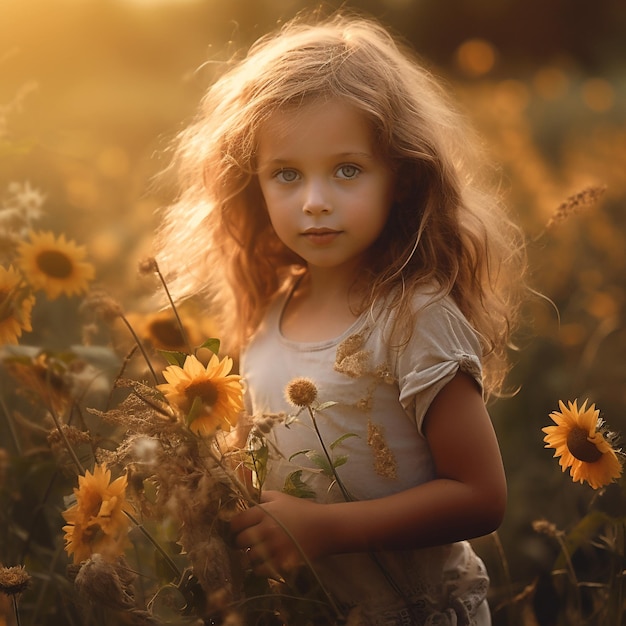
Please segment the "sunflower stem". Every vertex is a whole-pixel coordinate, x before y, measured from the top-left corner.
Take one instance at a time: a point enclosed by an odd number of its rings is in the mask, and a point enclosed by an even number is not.
[[[133,345],[129,351],[124,358],[121,366],[116,376],[110,389],[105,409],[108,411],[113,401],[113,396],[116,389],[118,383],[122,378],[127,367],[131,359],[138,347],[137,345]]]
[[[217,454],[213,448],[209,445],[207,449],[210,456],[215,462],[225,473],[233,484],[241,500],[249,506],[253,506],[259,504],[250,495],[249,490],[243,481],[239,478],[235,472],[231,472],[223,466],[222,459],[223,457]]]
[[[273,521],[279,525],[292,542],[296,549],[297,549],[305,564],[309,569],[316,580],[327,599],[335,614],[339,617],[342,615],[338,607],[334,601],[331,595],[325,587],[311,562],[308,558],[295,538],[286,526],[270,512],[263,508],[264,513],[274,520]],[[259,506],[259,503],[254,503],[254,506]]]
[[[126,515],[135,526],[144,536],[159,553],[163,558],[177,578],[178,580],[182,575],[178,567],[172,559],[144,526],[128,511],[124,511]]]
[[[125,315],[119,314],[122,320],[132,335],[137,345],[140,350],[145,361],[153,377],[155,383],[158,383],[158,378],[156,373],[154,369],[143,344]]]
[[[183,342],[187,348],[189,354],[193,354],[193,350],[184,327],[176,306],[172,297],[166,281],[159,268],[158,263],[154,259],[154,269],[162,285],[169,302],[177,323]]]
[[[615,598],[611,604],[615,612],[613,616],[615,626],[621,626],[623,623],[622,618],[624,610],[623,594],[624,588],[624,563],[626,544],[626,526],[624,521],[616,521],[616,551],[617,563],[615,569],[617,570],[611,578],[617,589],[615,593],[610,593],[610,598]]]
[[[78,471],[81,475],[85,473],[85,470],[76,453],[69,441],[64,431],[57,412],[52,401],[51,400],[48,407],[56,428],[70,456]],[[50,372],[49,368],[46,368],[46,384],[50,385]]]
[[[21,444],[16,431],[14,422],[8,407],[2,394],[0,394],[0,406],[2,410],[6,417],[6,420],[11,438],[14,444],[17,456],[22,456],[22,451]]]
[[[514,598],[512,580],[508,560],[498,532],[497,530],[489,534],[492,540],[496,549],[504,577],[506,593],[508,601],[507,604],[507,611],[509,615],[509,623],[513,624],[517,622],[513,617]]]
[[[310,404],[306,406],[311,418],[314,428],[323,451],[332,471],[335,481],[339,488],[346,502],[350,502],[355,500],[344,485],[339,476],[335,466],[322,438],[315,416],[314,410]],[[393,591],[406,603],[407,609],[411,610],[411,602],[384,565],[380,560],[376,552],[370,550],[368,553],[371,559],[385,579]]]
[[[564,540],[561,532],[557,532],[556,538],[561,548],[565,560],[568,573],[575,592],[575,603],[577,612],[581,620],[583,619],[582,610],[582,603],[580,593],[580,587],[570,554]]]
[[[323,451],[329,464],[335,480],[346,502],[353,501],[354,499],[343,484],[336,470],[336,468],[322,438],[313,409],[310,405],[307,405],[307,409],[311,418],[315,431]]]
[[[18,603],[17,598],[15,593],[12,597],[12,602],[17,626],[21,626],[20,615],[18,607]]]

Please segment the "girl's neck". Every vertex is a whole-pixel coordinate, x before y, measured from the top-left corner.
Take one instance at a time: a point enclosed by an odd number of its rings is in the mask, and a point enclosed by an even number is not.
[[[358,297],[353,278],[335,272],[307,271],[302,277],[291,295],[285,307],[281,321],[281,332],[287,339],[304,342],[314,342],[328,340],[339,336],[352,325],[358,317]]]

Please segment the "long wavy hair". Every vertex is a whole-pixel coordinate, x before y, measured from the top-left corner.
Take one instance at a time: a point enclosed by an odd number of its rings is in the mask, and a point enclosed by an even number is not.
[[[517,321],[525,264],[523,237],[504,211],[490,172],[484,173],[486,161],[466,121],[455,109],[440,83],[409,49],[373,20],[347,15],[336,15],[312,22],[298,18],[254,43],[245,57],[227,68],[206,92],[195,119],[177,138],[172,166],[177,176],[178,197],[166,208],[157,241],[157,258],[177,296],[183,297],[201,292],[209,296],[220,312],[223,337],[240,346],[258,326],[271,300],[290,280],[294,272],[305,271],[302,260],[284,246],[272,229],[255,173],[255,158],[259,128],[277,110],[302,106],[313,101],[338,98],[352,105],[370,121],[377,145],[398,177],[398,196],[366,269],[369,288],[362,309],[381,301],[396,310],[401,340],[406,340],[414,319],[411,307],[414,290],[435,285],[442,296],[449,293],[482,339],[486,391],[499,391],[507,369],[508,341]]]

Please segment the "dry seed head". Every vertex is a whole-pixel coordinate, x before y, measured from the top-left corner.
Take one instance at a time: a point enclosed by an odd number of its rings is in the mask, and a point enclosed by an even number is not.
[[[553,537],[557,537],[560,533],[556,525],[544,519],[540,520],[536,520],[532,522],[532,526],[534,531],[540,533]]]
[[[268,434],[272,429],[274,421],[268,416],[264,415],[253,418],[253,425],[256,431],[264,435]]]
[[[318,393],[318,389],[313,381],[307,378],[296,378],[289,382],[285,390],[285,396],[288,402],[297,407],[303,407],[310,406],[316,401]]]
[[[577,193],[570,196],[563,202],[559,205],[549,220],[546,225],[546,230],[551,228],[556,224],[563,221],[569,216],[591,207],[599,200],[606,190],[606,186],[592,186],[584,189]]]
[[[102,317],[105,321],[110,323],[117,318],[123,317],[123,310],[120,304],[106,292],[102,290],[92,290],[85,299],[81,308],[93,310],[97,315]]]
[[[131,610],[134,606],[134,596],[132,586],[135,575],[122,558],[112,564],[100,555],[96,553],[83,563],[75,578],[75,585],[79,595],[83,598],[120,610]]]
[[[8,596],[13,596],[22,593],[29,585],[31,578],[23,566],[7,567],[0,566],[0,591]]]
[[[207,602],[211,610],[223,611],[232,603],[233,595],[233,590],[231,562],[226,544],[222,538],[216,535],[210,535],[203,541],[196,541],[190,546],[185,546],[196,578],[207,595]]]
[[[83,431],[71,425],[62,425],[61,427],[68,442],[73,445],[87,444],[90,443],[91,439],[89,432]],[[64,440],[56,427],[47,434],[47,440],[50,446],[54,449],[64,445]]]
[[[157,273],[159,269],[156,259],[153,257],[149,257],[139,262],[138,267],[140,274],[147,275]]]
[[[286,415],[283,411],[278,413],[262,414],[253,418],[252,423],[254,428],[260,433],[265,435],[269,433],[276,424],[283,422],[286,418]]]

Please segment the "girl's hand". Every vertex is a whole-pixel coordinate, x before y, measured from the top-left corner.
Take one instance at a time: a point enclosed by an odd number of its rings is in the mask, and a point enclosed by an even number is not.
[[[275,491],[268,491],[263,494],[260,505],[249,508],[231,520],[231,529],[236,535],[235,544],[245,550],[256,574],[275,578],[277,573],[289,571],[305,563],[304,556],[311,561],[327,553],[328,548],[326,539],[330,535],[324,532],[325,525],[324,512],[325,506],[306,500]]]

